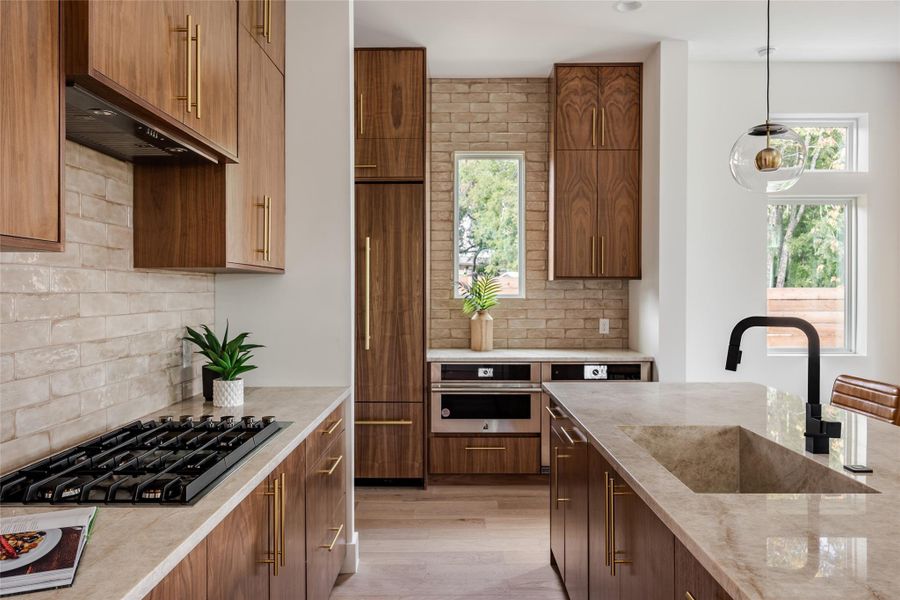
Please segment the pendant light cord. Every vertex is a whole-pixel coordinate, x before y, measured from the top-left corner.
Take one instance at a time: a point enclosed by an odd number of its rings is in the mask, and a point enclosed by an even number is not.
[[[771,52],[770,35],[771,9],[771,0],[767,0],[767,32],[766,61],[766,122],[768,126],[770,115],[770,56]]]

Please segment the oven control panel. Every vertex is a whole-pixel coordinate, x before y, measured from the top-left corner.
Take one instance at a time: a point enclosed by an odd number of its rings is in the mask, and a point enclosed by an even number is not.
[[[604,380],[608,378],[608,369],[607,365],[584,365],[584,380]]]
[[[620,363],[598,364],[570,363],[552,363],[550,370],[550,381],[641,381],[642,373],[642,367],[640,363]]]

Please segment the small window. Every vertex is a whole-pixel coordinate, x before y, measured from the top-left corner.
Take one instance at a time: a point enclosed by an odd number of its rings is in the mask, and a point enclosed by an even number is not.
[[[859,118],[786,116],[777,120],[793,129],[805,140],[807,148],[806,170],[820,172],[845,172],[858,170]]]
[[[502,297],[524,297],[524,157],[522,153],[483,153],[457,152],[454,157],[455,233],[455,295],[459,297],[459,282],[468,282],[474,272],[482,272],[499,278]]]
[[[822,352],[849,353],[855,352],[855,229],[856,199],[795,199],[779,198],[768,205],[768,266],[767,313],[771,316],[796,316],[811,322],[818,330]],[[767,345],[770,352],[780,353],[803,350],[806,346],[806,338],[801,332],[792,329],[770,328],[767,335]]]

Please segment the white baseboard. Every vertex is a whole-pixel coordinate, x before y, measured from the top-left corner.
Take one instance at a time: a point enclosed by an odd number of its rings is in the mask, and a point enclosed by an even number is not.
[[[343,574],[353,574],[357,572],[359,563],[359,542],[358,532],[353,531],[352,541],[346,544],[346,552],[345,559],[340,572]]]

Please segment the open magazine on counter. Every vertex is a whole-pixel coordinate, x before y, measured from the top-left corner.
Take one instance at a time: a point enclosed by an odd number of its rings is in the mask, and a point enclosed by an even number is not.
[[[72,585],[97,509],[92,507],[0,518],[0,596],[29,592]]]

